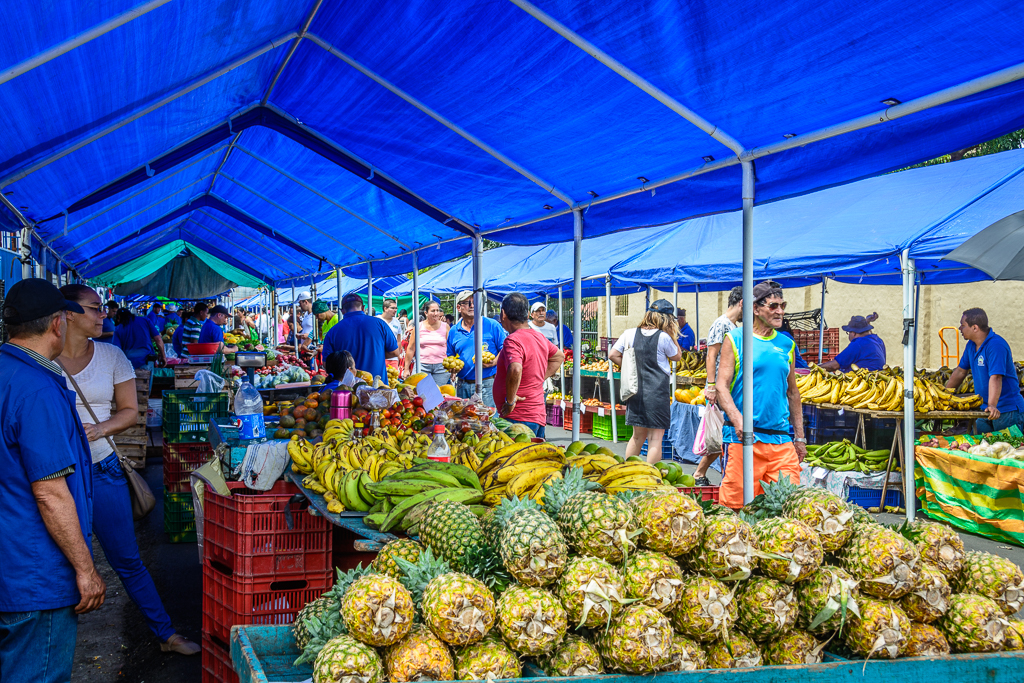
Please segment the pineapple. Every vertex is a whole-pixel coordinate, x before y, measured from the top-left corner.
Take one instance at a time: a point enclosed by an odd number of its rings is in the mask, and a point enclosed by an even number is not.
[[[337,569],[335,585],[318,599],[308,603],[297,616],[293,628],[297,644],[302,652],[295,662],[296,665],[306,662],[314,662],[318,654],[329,641],[347,631],[340,611],[342,599],[351,584],[371,571],[370,567],[364,568],[360,562],[357,567],[346,572]]]
[[[453,680],[455,676],[454,664],[448,648],[428,627],[422,624],[413,625],[407,636],[384,651],[384,660],[388,676],[392,683],[405,683],[409,681],[420,681],[424,680],[445,681]]]
[[[446,561],[457,572],[462,569],[462,557],[470,547],[482,545],[486,542],[479,520],[469,506],[455,501],[442,501],[432,504],[427,508],[419,525],[420,540],[438,556]]]
[[[876,657],[895,659],[905,650],[910,629],[910,620],[895,602],[867,598],[860,601],[859,608],[860,615],[852,618],[844,633],[846,645],[856,653],[867,658]]]
[[[640,533],[637,540],[641,546],[658,552],[662,552],[671,557],[677,557],[694,549],[700,540],[704,522],[704,515],[700,506],[693,498],[676,493],[658,492],[651,492],[633,498],[631,504]]]
[[[481,640],[493,626],[496,617],[494,597],[485,584],[467,575],[459,573],[444,573],[432,579],[423,592],[421,608],[424,620],[434,633],[445,642],[454,645],[467,645]]]
[[[458,650],[455,655],[455,677],[460,680],[487,680],[517,678],[521,676],[522,668],[518,658],[497,635],[489,634],[481,640]]]
[[[503,500],[495,512],[495,519],[501,530],[498,548],[506,568],[515,579],[528,586],[543,587],[555,582],[563,572],[568,553],[565,540],[557,524],[537,507],[536,502],[529,498],[518,500]]]
[[[521,654],[533,656],[549,653],[564,637],[567,629],[567,613],[555,596],[546,590],[529,586],[513,585],[503,593],[497,604],[497,617],[498,627],[505,641],[512,649]]]
[[[740,516],[751,524],[767,519],[782,516],[788,499],[799,491],[800,487],[787,477],[775,482],[765,481],[760,481],[763,493],[758,495],[740,511]]]
[[[705,523],[697,556],[692,561],[697,572],[708,575],[721,580],[730,581],[746,579],[750,576],[754,562],[754,550],[753,535],[750,525],[735,515],[718,514],[705,517]]]
[[[374,649],[347,635],[339,635],[326,643],[317,656],[313,668],[312,683],[383,683],[386,679],[380,658]]]
[[[794,664],[803,665],[820,663],[823,659],[823,651],[827,643],[819,641],[809,632],[800,630],[795,630],[780,637],[774,638],[761,646],[765,665],[787,665]]]
[[[672,625],[678,633],[703,642],[707,642],[720,638],[732,625],[736,619],[736,607],[733,593],[729,591],[725,584],[713,578],[701,576],[689,576],[684,578],[681,587],[681,599],[678,607],[668,614]]]
[[[369,574],[357,580],[350,586],[341,602],[341,614],[349,634],[364,643],[378,647],[392,644],[400,640],[408,633],[413,621],[415,610],[412,595],[396,578],[383,574]]]
[[[660,672],[675,671],[692,671],[707,668],[707,654],[698,643],[678,634],[673,634],[670,650],[670,660],[666,665],[656,670]]]
[[[1024,575],[1019,567],[1009,560],[988,553],[971,551],[965,554],[962,570],[953,583],[955,590],[961,593],[971,593],[987,597],[995,601],[1007,616],[1015,614],[1024,606]]]
[[[823,550],[828,553],[834,552],[846,544],[852,534],[854,512],[844,500],[826,490],[812,487],[801,487],[786,500],[783,510],[785,516],[805,523],[818,534]]]
[[[668,619],[658,610],[643,604],[634,604],[625,608],[611,625],[599,638],[598,647],[603,659],[608,667],[613,670],[627,673],[648,674],[668,666],[672,658],[672,647],[673,631]]]
[[[983,596],[971,594],[955,594],[951,597],[949,611],[936,622],[954,652],[968,653],[977,652],[995,652],[1003,649],[1008,623],[1003,613],[1001,606],[991,599]]]
[[[798,614],[796,595],[792,587],[773,579],[761,577],[753,577],[738,587],[736,596],[737,618],[737,626],[747,635],[759,642],[775,640],[791,630],[795,625]]]
[[[399,558],[412,563],[416,562],[424,547],[417,542],[407,539],[394,539],[382,547],[371,566],[376,571],[397,578],[401,577],[402,571],[397,561]]]
[[[436,558],[430,548],[425,548],[420,554],[415,562],[410,562],[402,558],[396,558],[396,563],[400,569],[401,573],[397,578],[410,593],[413,599],[414,604],[421,605],[426,587],[434,578],[452,571],[448,563],[442,559]]]
[[[752,528],[758,549],[763,555],[759,556],[758,568],[764,574],[779,581],[794,583],[805,579],[818,570],[823,561],[823,550],[817,534],[809,526],[798,520],[785,518],[771,518],[759,522]]]
[[[897,599],[910,592],[918,582],[918,565],[919,556],[916,546],[899,534],[878,524],[855,524],[852,537],[848,543],[835,554],[839,564],[851,574],[859,579],[861,592],[874,597],[889,599]]]
[[[950,654],[950,645],[939,629],[932,625],[912,621],[907,641],[907,645],[903,654],[907,657],[926,656],[945,656]]]
[[[495,518],[495,508],[488,507],[479,519],[480,526],[483,533],[485,542],[492,546],[496,546],[498,541],[498,534],[499,530]]]
[[[725,639],[711,643],[707,647],[707,668],[750,668],[760,666],[762,662],[762,653],[753,640],[739,632],[730,632]]]
[[[945,574],[948,581],[959,573],[963,565],[965,552],[963,542],[955,531],[943,525],[925,520],[916,520],[911,523],[905,523],[896,529],[899,533],[915,544],[918,549],[922,562],[933,565]]]
[[[328,617],[328,613],[339,609],[341,603],[332,595],[325,594],[320,597],[306,604],[298,613],[292,628],[297,646],[300,651],[304,650],[311,640],[311,636],[307,625],[311,619],[315,618],[322,622]]]
[[[544,511],[558,523],[559,528],[569,545],[581,555],[589,555],[615,563],[621,563],[635,547],[633,537],[640,533],[636,530],[631,505],[617,497],[593,491],[594,483],[583,478],[583,468],[572,467],[564,477],[544,485]]]
[[[566,636],[564,640],[553,649],[549,656],[540,660],[539,665],[548,677],[582,676],[594,676],[604,673],[601,657],[595,646],[590,642],[579,636],[570,634]]]
[[[839,568],[825,565],[806,580],[796,586],[799,609],[799,626],[815,635],[823,635],[836,630],[842,630],[850,615],[856,616],[859,612],[859,600],[858,583],[846,572]]]
[[[496,548],[488,544],[477,546],[471,546],[462,557],[463,572],[482,582],[491,590],[496,598],[514,581],[506,569]]]
[[[1010,619],[1005,630],[1004,651],[1017,651],[1024,650],[1024,623],[1016,619]]]
[[[899,602],[901,607],[911,620],[922,623],[931,623],[945,614],[949,607],[949,601],[952,591],[943,574],[939,569],[928,564],[922,564],[920,569],[918,585],[914,587],[913,591],[902,597]]]
[[[645,551],[632,556],[622,567],[623,584],[629,597],[641,600],[646,604],[664,613],[673,609],[678,603],[681,596],[680,592],[683,576],[682,571],[677,563],[665,554],[655,552]]]
[[[558,595],[568,614],[568,619],[579,627],[597,628],[606,627],[628,601],[624,597],[625,590],[621,576],[615,567],[601,559],[589,557],[574,557],[569,561],[558,585]]]

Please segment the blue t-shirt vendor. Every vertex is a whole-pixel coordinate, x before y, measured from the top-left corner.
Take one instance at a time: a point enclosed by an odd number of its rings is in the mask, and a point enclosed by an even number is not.
[[[959,329],[967,344],[958,366],[951,375],[945,386],[950,389],[958,388],[969,371],[973,376],[975,392],[983,399],[982,408],[986,414],[986,418],[979,418],[976,423],[978,433],[988,433],[1002,430],[1015,425],[1024,430],[1024,399],[1021,395],[1011,351],[1007,342],[989,327],[987,315],[982,308],[972,308],[963,312]]]
[[[880,370],[886,365],[886,352],[884,342],[873,331],[873,323],[878,317],[877,312],[867,316],[853,316],[849,324],[841,327],[848,335],[849,343],[845,349],[832,360],[821,364],[822,368],[829,371],[839,370],[843,372],[848,372],[854,369]]]

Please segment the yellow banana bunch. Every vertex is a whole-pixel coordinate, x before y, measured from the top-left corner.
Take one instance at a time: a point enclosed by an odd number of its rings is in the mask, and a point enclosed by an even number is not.
[[[287,451],[292,461],[292,470],[297,473],[310,474],[313,470],[314,466],[312,461],[313,457],[312,449],[306,440],[295,437],[290,440],[287,445]]]
[[[618,463],[608,468],[601,473],[597,480],[609,494],[614,494],[620,491],[633,490],[654,490],[662,488],[664,484],[661,472],[655,467],[645,462],[627,461],[623,463]]]
[[[595,480],[601,473],[619,463],[614,457],[605,453],[588,453],[582,452],[574,455],[567,458],[567,464],[571,467],[580,467],[583,471],[584,475]]]
[[[543,484],[558,472],[558,477],[566,462],[564,450],[550,443],[513,443],[501,449],[481,462],[480,467],[476,470],[483,488],[485,505],[495,505],[504,497],[543,496]]]
[[[898,369],[885,369],[878,371],[855,369],[849,373],[827,372],[815,365],[810,374],[798,376],[796,381],[804,403],[824,403],[848,406],[853,408],[877,411],[898,411],[903,410],[904,380]],[[975,395],[957,396],[941,384],[926,377],[915,377],[913,388],[916,412],[925,413],[935,411],[968,410],[981,405],[981,398]]]

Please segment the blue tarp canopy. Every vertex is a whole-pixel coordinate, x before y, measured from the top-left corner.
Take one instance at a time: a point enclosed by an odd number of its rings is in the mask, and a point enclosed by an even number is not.
[[[573,238],[572,208],[582,212],[584,237],[736,210],[741,202],[739,158],[756,160],[756,201],[763,203],[895,169],[1024,127],[1024,52],[1019,33],[1019,2],[936,0],[922,16],[920,4],[897,0],[855,4],[832,2],[637,3],[617,0],[366,1],[213,0],[197,3],[160,0],[57,1],[6,6],[7,39],[0,44],[0,185],[7,208],[0,211],[0,229],[18,229],[22,215],[44,241],[84,276],[94,277],[177,240],[206,251],[215,242],[233,267],[248,266],[275,283],[338,266],[361,278],[371,260],[375,277],[410,271],[418,247],[420,268],[466,253],[474,231],[514,245],[563,242]]]
[[[321,299],[328,302],[335,303],[339,302],[337,282],[336,278],[332,277],[316,281],[316,299]],[[373,280],[373,288],[375,300],[381,300],[385,292],[394,287],[398,286],[406,280],[406,276],[398,275]],[[349,293],[356,293],[365,294],[368,289],[368,280],[349,277],[343,275],[341,286],[342,296]],[[292,304],[292,286],[277,288],[277,299],[278,305],[284,306]],[[296,281],[294,287],[296,295],[303,291],[312,291],[308,280],[304,283]]]
[[[939,260],[971,235],[1024,206],[1024,149],[885,175],[760,206],[754,213],[754,278],[773,278],[788,286],[808,285],[825,277],[851,283],[900,284],[900,253],[909,247],[924,285],[991,279],[985,273],[956,263]],[[673,282],[696,283],[709,290],[739,283],[743,277],[740,253],[727,247],[742,242],[741,212],[731,212],[681,222],[610,269],[617,278],[671,290]]]

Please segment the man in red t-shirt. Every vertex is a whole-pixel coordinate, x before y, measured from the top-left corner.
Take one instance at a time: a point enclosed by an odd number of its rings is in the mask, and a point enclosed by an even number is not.
[[[502,300],[500,322],[508,335],[498,356],[495,381],[493,387],[494,402],[503,418],[526,425],[539,437],[545,437],[546,412],[543,385],[545,380],[556,373],[564,360],[564,354],[553,344],[529,325],[529,302],[523,294],[514,291]]]

